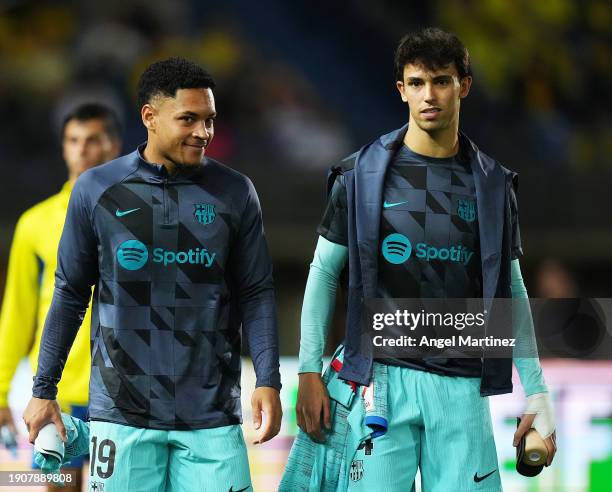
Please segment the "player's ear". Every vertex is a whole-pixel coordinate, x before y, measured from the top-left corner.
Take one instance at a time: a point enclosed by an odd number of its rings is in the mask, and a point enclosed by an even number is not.
[[[400,94],[402,101],[406,103],[408,102],[407,98],[404,91],[405,87],[404,83],[402,81],[398,80],[397,82],[396,80],[396,86]]]
[[[459,96],[460,98],[464,98],[468,95],[472,82],[472,77],[470,76],[464,76],[460,81],[460,92]]]
[[[141,109],[141,115],[142,121],[144,125],[148,131],[155,132],[156,124],[155,123],[156,112],[155,108],[152,104],[146,103],[148,104],[143,105]]]

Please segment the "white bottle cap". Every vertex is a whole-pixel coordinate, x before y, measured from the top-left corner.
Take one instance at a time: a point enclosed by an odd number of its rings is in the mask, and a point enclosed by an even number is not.
[[[56,428],[55,424],[51,423],[43,427],[39,432],[34,444],[34,449],[44,455],[48,455],[57,458],[61,463],[63,459],[65,451],[65,446]]]

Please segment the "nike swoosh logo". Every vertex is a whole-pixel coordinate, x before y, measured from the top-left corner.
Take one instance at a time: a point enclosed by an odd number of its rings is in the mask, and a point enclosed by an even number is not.
[[[482,476],[483,477],[478,477],[477,473],[475,473],[474,478],[474,482],[478,483],[485,479],[494,473],[495,473],[496,470],[493,470],[493,471],[487,474]]]
[[[385,209],[386,208],[389,208],[408,203],[408,201],[404,201],[400,202],[390,203],[385,201],[383,205]]]
[[[140,210],[140,208],[137,208],[133,209],[125,211],[120,211],[118,208],[115,213],[115,214],[117,217],[121,217],[136,211]]]

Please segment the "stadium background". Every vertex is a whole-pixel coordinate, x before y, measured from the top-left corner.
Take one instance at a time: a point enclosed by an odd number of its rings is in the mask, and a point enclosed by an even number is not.
[[[405,123],[408,112],[397,96],[392,75],[393,50],[399,38],[410,29],[435,24],[456,32],[471,52],[475,79],[471,94],[462,106],[461,127],[484,150],[520,174],[519,204],[525,257],[522,261],[527,287],[532,296],[574,296],[612,297],[612,219],[609,196],[612,183],[612,122],[610,118],[612,57],[612,5],[608,1],[524,0],[397,2],[386,0],[259,2],[243,0],[213,1],[111,0],[100,2],[3,0],[0,4],[0,167],[3,176],[0,197],[0,283],[3,279],[13,228],[21,211],[59,190],[66,177],[58,139],[60,118],[75,104],[92,99],[112,104],[122,115],[125,153],[146,138],[135,105],[134,88],[140,72],[152,61],[172,55],[186,56],[208,67],[217,81],[218,126],[209,154],[252,177],[259,193],[275,268],[283,361],[285,420],[281,437],[250,454],[256,490],[275,490],[295,428],[293,409],[296,387],[295,373],[302,292],[316,239],[315,228],[324,208],[326,167],[373,138]],[[543,361],[557,411],[560,451],[553,466],[536,479],[527,481],[512,471],[511,418],[521,411],[520,388],[514,395],[491,398],[505,491],[608,491],[612,474],[612,366],[609,362],[549,361]],[[27,400],[28,374],[22,371],[12,399],[18,412]],[[0,469],[17,469],[27,462],[24,442],[17,462],[0,450]],[[342,336],[342,316],[338,314],[329,347],[335,346]],[[245,415],[245,433],[250,433],[249,415]],[[246,363],[245,380],[253,379]]]

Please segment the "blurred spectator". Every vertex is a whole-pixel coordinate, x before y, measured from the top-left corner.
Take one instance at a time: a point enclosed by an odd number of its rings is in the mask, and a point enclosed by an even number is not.
[[[283,164],[312,169],[327,168],[336,160],[350,152],[350,141],[345,131],[336,119],[327,111],[311,85],[293,69],[285,65],[277,64],[269,66],[259,79],[260,96],[259,107],[265,129]]]

